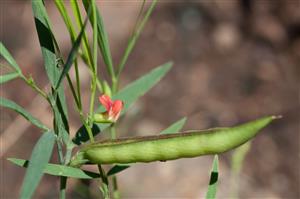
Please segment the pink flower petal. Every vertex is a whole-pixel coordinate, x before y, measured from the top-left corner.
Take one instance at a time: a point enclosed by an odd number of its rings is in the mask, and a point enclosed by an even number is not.
[[[106,95],[103,95],[99,97],[99,99],[100,103],[104,106],[107,111],[111,111],[110,110],[113,104],[113,102],[110,98],[110,97]]]
[[[111,111],[109,113],[110,116],[116,121],[118,118],[120,114],[123,107],[123,102],[120,100],[116,100],[115,102],[114,100],[112,107],[111,106]]]

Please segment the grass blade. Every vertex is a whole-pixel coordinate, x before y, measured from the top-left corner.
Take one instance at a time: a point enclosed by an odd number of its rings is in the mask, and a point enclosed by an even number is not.
[[[12,80],[20,76],[19,73],[15,72],[11,73],[10,73],[3,75],[0,76],[0,84],[2,84]]]
[[[101,176],[98,174],[93,172],[82,170],[78,168],[71,167],[63,165],[54,164],[48,163],[45,167],[43,171],[45,173],[50,175],[59,176],[69,177],[73,178],[84,179],[89,179],[98,178]],[[8,158],[8,160],[14,164],[22,167],[27,168],[29,164],[29,162],[30,161],[21,159],[13,158]]]
[[[206,192],[206,197],[204,198],[209,199],[214,199],[216,198],[217,186],[218,178],[219,174],[218,169],[218,155],[215,155],[214,157],[212,169],[210,177],[210,180],[207,193]]]
[[[26,119],[36,126],[40,128],[45,130],[49,130],[48,127],[47,127],[43,124],[37,119],[34,117],[28,112],[20,106],[14,102],[10,100],[0,97],[0,106],[2,106],[13,110],[20,114]]]
[[[0,55],[4,57],[4,58],[10,65],[10,66],[14,68],[17,73],[22,74],[20,67],[18,65],[15,60],[11,55],[7,49],[5,47],[1,41],[0,43]]]
[[[29,164],[23,182],[21,190],[20,198],[24,199],[31,198],[38,184],[42,177],[44,168],[45,168],[51,156],[53,148],[55,141],[55,137],[53,132],[52,131],[48,131],[43,134],[36,144],[33,150],[31,155]]]
[[[187,119],[186,117],[183,118],[174,123],[170,126],[164,130],[159,133],[161,134],[171,134],[179,132],[183,127]]]
[[[76,58],[77,52],[78,54],[78,49],[79,49],[82,38],[85,31],[86,26],[88,18],[88,16],[87,17],[87,18],[86,18],[83,26],[80,32],[80,33],[75,41],[69,54],[67,60],[65,64],[58,80],[55,88],[57,89],[59,87],[62,80],[66,75],[69,71],[73,63]],[[90,12],[89,11],[88,15],[90,14]]]

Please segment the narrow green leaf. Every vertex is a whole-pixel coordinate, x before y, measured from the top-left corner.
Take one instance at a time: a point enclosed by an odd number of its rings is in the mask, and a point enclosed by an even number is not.
[[[239,178],[240,172],[242,168],[246,155],[247,155],[251,148],[251,141],[249,141],[234,150],[232,154],[231,161],[231,170],[230,189],[230,198],[234,199],[238,198],[239,186]]]
[[[115,74],[113,66],[112,58],[110,50],[108,37],[104,27],[103,21],[99,10],[100,9],[96,8],[97,21],[98,35],[98,44],[100,48],[101,53],[105,64],[106,65],[110,76],[114,78]],[[86,11],[88,14],[88,10],[91,5],[91,1],[89,0],[83,0],[83,4]],[[93,27],[93,15],[90,15],[90,22]]]
[[[4,57],[4,58],[10,65],[11,66],[15,69],[15,71],[19,73],[20,74],[22,74],[20,67],[18,65],[15,60],[9,52],[5,47],[1,41],[0,44],[0,55]]]
[[[142,19],[140,23],[137,23],[136,27],[134,28],[134,32],[130,38],[129,40],[123,56],[119,65],[118,70],[118,76],[120,75],[129,56],[133,49],[138,38],[146,23],[153,10],[154,9],[157,2],[157,0],[153,0],[143,19]],[[146,1],[144,1],[142,7],[143,10],[144,2]]]
[[[32,8],[37,32],[42,53],[44,59],[44,63],[47,75],[50,81],[53,88],[55,88],[61,72],[61,70],[59,67],[59,62],[60,58],[56,56],[55,47],[57,51],[59,51],[57,43],[51,29],[50,25],[50,21],[45,8],[43,0],[31,0]],[[68,132],[68,124],[67,119],[68,121],[67,107],[64,93],[63,86],[60,86],[56,94],[55,90],[54,96],[58,95],[58,97],[55,97],[55,102],[52,104],[56,104],[60,115],[60,120],[63,121],[63,128]]]
[[[88,16],[86,18],[83,26],[78,36],[75,41],[69,54],[66,62],[61,73],[55,88],[57,89],[59,87],[62,80],[69,71],[75,59],[79,49],[83,35],[85,31],[86,25],[88,20]],[[90,13],[89,11],[88,15],[89,15]]]
[[[123,101],[124,103],[123,114],[127,111],[130,106],[140,97],[144,95],[147,92],[162,79],[171,68],[172,66],[172,62],[168,62],[164,64],[163,64],[152,70],[147,74],[141,77],[128,85],[114,96],[111,98],[115,99],[119,99]],[[104,110],[103,107],[102,110]]]
[[[186,121],[186,117],[183,118],[174,123],[166,129],[159,133],[162,134],[171,134],[179,132],[183,127]]]
[[[75,31],[70,18],[67,11],[65,6],[64,5],[64,1],[60,0],[55,0],[55,4],[61,15],[63,19],[69,33],[71,38],[72,43],[74,43],[76,35]]]
[[[57,100],[56,98],[56,102],[57,103],[53,102],[55,99],[51,98],[49,99],[51,100],[53,105],[52,106],[54,114],[54,128],[56,133],[58,133],[58,137],[62,139],[66,145],[67,144],[69,143],[69,136],[68,132],[69,128],[67,119],[63,114],[59,98]]]
[[[44,168],[45,168],[51,156],[53,148],[55,141],[55,136],[53,132],[52,131],[48,131],[43,134],[42,135],[36,144],[32,152],[26,173],[23,182],[21,190],[20,198],[24,199],[31,198],[42,177]]]
[[[186,117],[183,118],[177,121],[168,127],[164,130],[159,133],[161,134],[170,134],[180,132],[186,121]],[[108,172],[107,175],[109,176],[114,175],[130,167],[131,164],[116,164],[118,165],[114,165]]]
[[[115,165],[108,171],[107,176],[111,176],[116,174],[124,170],[129,168],[131,165],[132,164],[119,164]]]
[[[44,169],[43,172],[47,174],[57,176],[61,176],[75,178],[84,179],[88,179],[99,178],[100,176],[98,173],[82,170],[78,168],[71,167],[63,165],[55,164],[48,163]],[[13,158],[8,158],[9,161],[16,165],[27,168],[29,163],[29,162],[30,161],[21,159]]]
[[[79,145],[83,144],[84,143],[89,140],[88,132],[87,131],[85,127],[86,126],[81,126],[78,130],[75,136],[72,140],[74,144]],[[101,132],[99,127],[97,126],[99,125],[93,124],[92,129],[93,136],[94,136]]]
[[[0,76],[0,84],[2,84],[14,79],[18,77],[19,77],[19,73],[13,72],[14,73],[10,73],[3,75]]]
[[[52,85],[55,86],[57,83],[60,74],[60,70],[57,66],[57,62],[58,58],[55,53],[55,48],[54,46],[55,42],[53,34],[51,30],[50,23],[44,4],[42,0],[32,0],[32,9],[33,11],[36,28],[38,35],[41,48],[44,60],[44,63],[47,74]]]
[[[214,157],[212,169],[210,177],[210,180],[207,193],[206,194],[206,199],[214,199],[216,198],[217,186],[218,178],[219,174],[218,169],[218,155],[215,155]]]
[[[20,106],[12,101],[4,98],[0,97],[0,106],[1,106],[12,109],[13,110],[20,114],[26,119],[36,126],[40,128],[45,130],[49,130],[48,127],[47,127],[43,124],[37,119],[34,117],[28,112]]]

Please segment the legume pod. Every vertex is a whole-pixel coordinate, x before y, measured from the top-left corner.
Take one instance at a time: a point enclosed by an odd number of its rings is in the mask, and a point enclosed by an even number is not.
[[[182,158],[188,158],[211,154],[217,154],[225,152],[239,146],[252,138],[265,126],[278,117],[276,116],[270,116],[259,119],[237,126],[229,128],[218,128],[199,131],[190,131],[174,134],[148,136],[127,138],[123,138],[114,140],[109,140],[97,142],[83,146],[70,162],[71,166],[80,166],[85,163],[102,164],[125,163],[147,162],[172,160]]]

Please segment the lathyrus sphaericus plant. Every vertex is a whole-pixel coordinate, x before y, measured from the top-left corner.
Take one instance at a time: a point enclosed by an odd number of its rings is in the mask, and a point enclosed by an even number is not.
[[[168,62],[154,69],[137,80],[131,83],[123,89],[119,91],[119,84],[120,76],[127,60],[143,28],[158,1],[152,1],[150,7],[145,10],[145,1],[144,0],[133,33],[128,41],[128,45],[119,64],[114,66],[112,59],[107,36],[100,13],[95,4],[95,0],[83,0],[82,4],[86,12],[86,16],[84,21],[80,11],[78,1],[74,0],[70,1],[71,8],[76,24],[71,20],[71,14],[66,11],[64,0],[55,0],[56,5],[65,23],[73,45],[66,60],[63,59],[44,4],[43,0],[32,0],[31,3],[37,32],[44,61],[45,71],[49,79],[51,88],[49,92],[42,90],[31,77],[26,77],[19,66],[1,42],[1,55],[13,71],[1,76],[0,83],[5,83],[16,78],[20,78],[48,102],[53,112],[53,126],[49,128],[17,104],[7,99],[1,98],[0,105],[18,112],[33,124],[40,128],[43,133],[33,149],[30,159],[26,160],[12,158],[8,159],[13,163],[27,168],[26,173],[20,193],[20,198],[31,198],[43,174],[45,173],[60,177],[60,198],[65,198],[68,178],[91,179],[101,178],[103,182],[99,185],[104,198],[119,198],[116,174],[128,168],[132,164],[139,162],[165,161],[211,154],[219,154],[237,147],[253,138],[260,130],[276,118],[275,116],[264,117],[235,127],[190,131],[179,133],[184,124],[185,118],[172,125],[160,135],[126,138],[117,138],[115,127],[120,116],[125,113],[136,100],[150,89],[170,70],[172,63]],[[71,137],[69,131],[69,120],[64,87],[65,82],[69,86],[74,100],[75,106],[83,126],[77,131],[75,137]],[[89,110],[83,110],[82,102],[78,59],[82,60],[90,74],[91,84]],[[214,161],[211,181],[207,194],[207,198],[214,198],[216,193],[216,187],[218,168],[217,155]],[[98,69],[98,48],[109,76],[108,80],[101,79]],[[95,141],[94,136],[108,128],[112,139]],[[99,173],[88,172],[79,167],[84,164],[98,164]],[[54,164],[48,163],[51,156],[55,144],[58,150],[59,163]],[[92,31],[92,44],[91,46],[86,31],[89,20]],[[98,92],[101,96],[99,99],[102,106],[97,109],[93,105]],[[102,168],[101,164],[113,164],[112,168],[107,172]],[[70,78],[69,73],[72,68],[75,73],[75,81]]]

